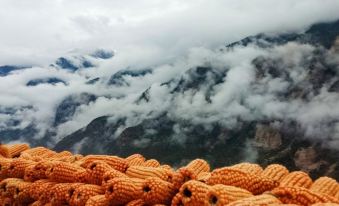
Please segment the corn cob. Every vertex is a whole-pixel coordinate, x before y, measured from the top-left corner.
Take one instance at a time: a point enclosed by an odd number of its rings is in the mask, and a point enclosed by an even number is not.
[[[5,197],[0,197],[0,206],[9,206],[14,205],[14,199],[13,198]]]
[[[335,203],[315,203],[317,204],[312,204],[312,206],[339,206],[339,204]]]
[[[228,185],[233,186],[239,187],[245,189],[249,191],[255,195],[260,194],[264,192],[272,189],[278,186],[280,184],[279,183],[273,180],[265,178],[260,176],[256,176],[249,173],[246,173],[240,170],[232,168],[226,167],[218,169],[214,170],[211,174],[211,177],[207,180],[207,184],[211,185],[220,184]]]
[[[25,205],[34,202],[34,200],[27,191],[28,191],[31,186],[31,183],[25,182],[16,182],[16,183],[12,185],[11,184],[12,188],[8,188],[8,189],[15,201],[18,205]]]
[[[153,159],[151,159],[146,161],[140,166],[151,167],[159,167],[160,165],[160,164],[157,160]]]
[[[219,184],[212,186],[210,190],[207,195],[205,202],[206,205],[221,206],[228,204],[232,202],[253,196],[253,194],[248,191],[247,190],[232,186],[228,186]]]
[[[142,198],[147,205],[162,204],[170,204],[172,198],[175,194],[175,189],[173,184],[160,179],[155,177],[151,177],[146,179],[143,185],[143,191]]]
[[[103,177],[102,178],[102,184],[101,184],[105,189],[109,181],[115,178],[122,177],[126,178],[129,177],[125,174],[114,169],[112,169],[104,173]]]
[[[173,198],[171,202],[171,206],[183,206],[182,197],[181,193],[177,193]]]
[[[8,186],[15,184],[17,183],[15,182],[20,182],[24,181],[22,179],[14,178],[8,178],[0,182],[0,196],[5,197],[10,197],[11,195],[8,190]]]
[[[143,161],[146,161],[145,157],[143,155],[139,154],[133,154],[125,158],[128,162],[129,162],[135,159],[143,159]]]
[[[310,188],[312,184],[312,180],[305,172],[299,171],[295,171],[290,173],[283,178],[282,179],[280,183],[281,186],[290,187],[299,187]]]
[[[47,158],[54,155],[55,153],[55,152],[47,148],[43,147],[37,147],[29,149],[28,149],[22,152],[21,154],[23,154],[33,156],[37,156],[45,158]]]
[[[173,172],[172,171],[160,168],[149,167],[137,166],[132,166],[128,168],[126,172],[126,175],[132,178],[137,178],[144,179],[150,177],[157,177],[163,180],[167,181],[171,181]]]
[[[259,175],[263,172],[263,168],[259,165],[258,164],[243,162],[245,163],[240,163],[232,166],[229,168],[233,168],[238,169],[244,172],[250,173],[255,175]]]
[[[339,190],[339,185],[336,180],[333,179],[328,177],[321,177],[314,181],[314,182],[310,188],[310,190],[317,193],[321,193],[329,195],[334,197],[335,195]]]
[[[20,156],[21,152],[22,152],[30,148],[28,144],[14,144],[12,145],[0,145],[0,155],[1,155],[7,158],[12,158]]]
[[[137,200],[133,200],[126,204],[126,206],[145,206],[146,205],[145,202],[141,199],[135,199]]]
[[[196,180],[199,174],[204,172],[208,172],[210,171],[210,167],[208,163],[204,160],[200,159],[196,159],[192,161],[187,165],[187,166],[179,168],[176,173],[173,174],[172,181],[174,184],[176,188],[180,188],[181,185],[190,180]]]
[[[3,179],[8,177],[7,170],[8,172],[8,168],[10,164],[13,160],[11,159],[5,158],[1,158],[0,156],[0,179]]]
[[[116,178],[111,180],[107,186],[105,193],[106,198],[110,200],[110,202],[114,205],[122,205],[127,203],[133,200],[142,198],[141,197],[143,192],[142,188],[145,180],[134,178]]]
[[[82,185],[76,188],[69,202],[69,205],[72,206],[85,206],[86,203],[89,198],[93,196],[104,194],[104,191],[102,187],[97,185],[85,184],[86,185]]]
[[[81,159],[82,163],[83,162],[81,166],[86,167],[92,162],[95,161],[100,160],[98,161],[103,161],[109,165],[113,168],[121,172],[125,172],[128,166],[128,164],[127,160],[124,159],[116,156],[100,155],[89,155]]]
[[[281,181],[281,179],[285,177],[285,176],[289,174],[289,172],[287,168],[279,164],[272,164],[268,166],[267,166],[261,174],[263,176],[267,178],[269,178],[277,181]]]
[[[46,160],[48,161],[41,161],[29,166],[25,169],[24,180],[27,181],[33,182],[40,179],[47,179],[46,172],[47,169],[55,164],[59,163],[55,161],[50,161]]]
[[[339,191],[337,191],[337,193],[333,196],[338,199],[339,199]]]
[[[61,183],[54,185],[51,189],[52,192],[50,198],[50,202],[52,206],[56,206],[69,204],[69,202],[76,189],[82,185],[84,185],[81,183]]]
[[[67,151],[63,151],[58,153],[57,153],[52,156],[52,158],[57,158],[55,159],[61,158],[74,156],[73,155],[71,152]]]
[[[126,158],[126,162],[127,161],[129,167],[132,166],[143,166],[145,162],[145,158],[141,155],[139,154],[134,154],[136,155],[132,155]]]
[[[206,205],[205,201],[207,197],[207,195],[210,189],[210,186],[209,186],[204,183],[195,180],[191,180],[187,182],[180,188],[180,190],[179,191],[182,197],[182,201],[183,205],[191,206],[195,206],[202,205],[200,206]]]
[[[164,164],[165,165],[160,165],[159,167],[164,169],[173,170],[173,169],[170,165]]]
[[[26,192],[36,201],[40,199],[40,198],[45,192],[50,190],[56,183],[45,179],[43,180],[38,180],[32,183],[31,184],[29,188],[24,192]]]
[[[315,193],[306,188],[302,187],[278,187],[274,189],[273,189],[270,193],[276,197],[282,202],[286,204],[290,204],[309,205],[319,203],[331,202],[332,200],[333,199],[329,199],[326,195],[318,194]]]
[[[108,206],[110,205],[109,200],[104,196],[106,195],[95,195],[97,196],[93,196],[88,199],[85,205],[86,206]]]
[[[86,169],[87,173],[87,177],[86,178],[88,183],[91,184],[101,185],[103,180],[103,177],[105,173],[112,170],[112,167],[110,166],[106,163],[102,161],[93,161],[92,163],[88,165]]]
[[[23,178],[25,174],[25,170],[27,167],[35,164],[35,162],[30,160],[27,160],[19,158],[17,159],[13,159],[13,160],[8,167],[7,169],[6,167],[6,172],[8,176],[8,177],[19,178]]]
[[[209,172],[204,172],[200,173],[197,177],[197,180],[202,182],[206,183],[209,178],[211,177],[211,173]]]
[[[52,181],[58,182],[60,183],[67,182],[71,183],[76,182],[85,182],[86,180],[86,169],[85,169],[81,167],[70,163],[63,162],[59,162],[55,164],[54,164],[47,169],[46,172],[46,176]]]
[[[273,196],[268,194],[263,194],[261,195],[254,196],[239,200],[233,202],[228,204],[227,206],[262,206],[275,205],[279,205],[283,203],[280,200]]]

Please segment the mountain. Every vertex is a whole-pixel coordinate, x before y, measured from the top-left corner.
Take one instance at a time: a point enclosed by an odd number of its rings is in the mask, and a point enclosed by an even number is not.
[[[0,105],[0,118],[4,119],[0,125],[0,138],[5,142],[25,140],[35,146],[46,145],[58,151],[67,150],[84,154],[110,154],[125,156],[135,153],[141,153],[148,158],[154,158],[173,165],[181,165],[194,158],[205,158],[215,167],[237,163],[241,161],[258,162],[264,166],[273,163],[283,163],[291,169],[307,171],[313,177],[325,175],[339,179],[339,163],[337,158],[339,154],[339,111],[336,106],[339,99],[339,37],[339,21],[311,25],[304,33],[259,34],[228,44],[222,50],[212,50],[204,48],[193,49],[188,55],[176,61],[163,64],[150,64],[146,66],[125,63],[112,51],[100,49],[86,54],[70,54],[59,58],[48,66],[30,69],[29,75],[22,75],[22,70],[17,71],[20,87],[13,89],[16,94],[29,94],[13,102],[16,106]],[[0,78],[11,84],[10,74]],[[39,99],[31,99],[30,94],[42,94]]]
[[[335,49],[338,45],[335,39],[339,37],[339,21],[327,23],[320,23],[312,26],[303,33],[295,33],[276,35],[261,34],[249,37],[227,45],[220,53],[227,53],[240,48],[268,51],[279,51],[275,54],[257,55],[250,61],[250,66],[254,68],[254,78],[247,84],[245,73],[235,74],[230,65],[214,66],[208,63],[189,68],[179,75],[156,86],[152,85],[142,92],[134,102],[136,106],[152,107],[152,102],[163,100],[154,92],[159,90],[168,91],[163,101],[164,106],[170,102],[169,106],[157,113],[151,111],[143,118],[138,119],[142,114],[135,112],[132,117],[139,120],[132,124],[128,122],[129,116],[102,116],[95,119],[85,127],[63,138],[54,148],[59,151],[70,150],[86,154],[95,153],[106,153],[126,156],[135,153],[141,153],[150,158],[156,158],[163,162],[180,165],[191,159],[199,157],[209,160],[213,166],[233,164],[244,160],[257,162],[263,165],[267,165],[276,162],[283,163],[293,170],[300,169],[308,172],[314,177],[321,175],[331,176],[339,179],[339,163],[337,159],[339,152],[337,147],[330,146],[330,141],[338,141],[332,135],[336,133],[308,133],[313,128],[307,128],[306,119],[301,118],[302,113],[293,115],[293,111],[302,111],[303,104],[311,108],[318,101],[322,101],[326,98],[337,98],[339,90],[338,62],[328,59],[338,54]],[[240,109],[251,114],[247,116],[235,116],[229,119],[231,122],[224,121],[223,110],[206,114],[202,112],[218,104],[217,100],[224,97],[217,95],[219,89],[226,85],[223,95],[227,95],[231,92],[232,98],[219,108],[228,107],[228,114]],[[153,72],[146,70],[140,70],[136,72],[129,70],[123,70],[114,74],[109,81],[109,85],[128,85],[125,81],[124,76],[137,77]],[[284,109],[283,113],[278,115],[279,111],[272,111],[268,114],[263,114],[258,109],[266,110],[266,106],[258,105],[251,107],[249,101],[259,100],[259,96],[266,98],[261,104],[272,102],[269,106],[278,110],[281,105]],[[337,115],[333,119],[321,120],[321,127],[331,130],[331,126],[337,122]],[[180,102],[185,96],[189,96],[192,106],[182,110]],[[204,103],[195,110],[193,116],[189,113],[198,97]],[[231,87],[238,84],[245,85],[250,92],[244,91],[242,87]],[[238,79],[232,83],[235,75]],[[287,110],[292,114],[283,114]],[[238,104],[233,104],[236,99]],[[251,99],[247,98],[250,93]]]

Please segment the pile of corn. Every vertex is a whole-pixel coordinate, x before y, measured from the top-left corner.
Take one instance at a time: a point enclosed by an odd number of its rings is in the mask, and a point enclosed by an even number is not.
[[[327,177],[321,177],[314,181],[305,173],[300,171],[289,172],[284,166],[276,164],[270,165],[264,169],[256,164],[244,163],[212,170],[207,162],[201,159],[193,160],[187,165],[178,169],[174,169],[168,165],[162,165],[155,159],[146,160],[141,154],[135,154],[126,158],[104,155],[75,155],[66,151],[58,153],[43,147],[30,148],[27,144],[17,144],[13,145],[0,145],[0,206],[21,205],[41,206],[45,205],[60,206],[68,205],[73,206],[113,206],[117,205],[138,206],[166,205],[179,206],[216,206],[229,205],[233,206],[256,205],[339,205],[339,184],[334,179]]]

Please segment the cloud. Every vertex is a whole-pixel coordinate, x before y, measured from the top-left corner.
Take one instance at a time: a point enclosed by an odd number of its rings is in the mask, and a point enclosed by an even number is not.
[[[62,0],[49,1],[37,0],[31,0],[21,4],[8,0],[0,1],[0,7],[4,12],[0,13],[1,32],[0,37],[0,64],[44,64],[49,63],[55,58],[75,49],[89,49],[97,47],[114,49],[120,52],[128,52],[135,49],[146,50],[154,49],[163,55],[157,57],[157,61],[164,61],[186,53],[191,47],[202,47],[211,48],[219,46],[226,42],[231,42],[246,36],[261,32],[300,31],[315,22],[331,20],[339,18],[337,10],[339,2],[335,0],[320,1],[316,0],[280,0],[276,1],[262,0],[249,1],[243,0],[212,1],[204,0],[192,1],[166,0],[162,1],[148,0],[143,0],[136,2],[131,0],[119,1],[99,0],[101,1],[79,0],[66,1]]]
[[[135,125],[146,119],[156,117],[166,112],[169,117],[175,120],[187,120],[195,124],[204,124],[208,127],[217,121],[226,127],[236,127],[242,121],[256,121],[271,119],[279,121],[292,120],[300,123],[307,136],[322,136],[333,137],[336,142],[339,138],[339,126],[335,121],[339,116],[339,112],[334,108],[339,99],[337,94],[327,92],[327,84],[316,93],[312,93],[312,86],[308,81],[308,66],[316,48],[309,45],[302,45],[294,43],[265,49],[251,45],[247,47],[236,47],[233,51],[221,52],[217,49],[228,43],[261,32],[272,32],[302,31],[312,23],[339,18],[337,10],[339,2],[334,0],[319,1],[315,0],[306,0],[296,1],[290,0],[278,1],[258,0],[249,2],[244,0],[212,1],[203,0],[175,1],[107,1],[103,0],[97,1],[51,1],[33,0],[29,3],[19,4],[9,0],[5,0],[0,2],[0,7],[7,12],[0,12],[0,23],[2,30],[0,37],[0,64],[30,64],[37,65],[30,69],[17,71],[0,79],[0,110],[14,108],[13,114],[0,113],[0,128],[23,128],[33,123],[40,131],[35,138],[41,138],[53,123],[58,105],[68,96],[85,92],[99,96],[95,101],[81,105],[70,120],[57,127],[55,141],[85,126],[95,118],[105,115],[111,115],[111,123],[125,117],[127,122],[119,131],[126,127]],[[60,55],[79,60],[79,56],[89,59],[96,67],[88,69],[81,69],[73,73],[49,65]],[[173,92],[182,79],[188,82],[195,80],[188,71],[199,66],[213,67],[214,72],[207,72],[205,82],[196,88],[184,89],[180,92]],[[127,75],[123,77],[128,84],[124,86],[108,86],[107,83],[112,74],[125,69],[137,70],[151,68],[153,73],[137,77]],[[276,64],[281,75],[275,76],[266,71],[258,78],[258,71],[252,61],[258,58],[263,58]],[[116,54],[112,59],[100,60],[91,57],[87,54],[97,48],[107,48],[116,50]],[[26,87],[27,82],[36,78],[58,77],[68,84],[42,84],[32,87]],[[292,93],[291,88],[297,89],[301,85],[306,90],[307,98],[285,98],[286,93]],[[325,51],[324,60],[330,64],[339,65],[335,54]],[[137,101],[147,89],[149,101]],[[86,84],[87,80],[100,77],[99,82],[92,85]],[[181,130],[180,125],[174,125],[174,132],[179,134]],[[11,120],[21,120],[19,125],[11,125]],[[221,82],[213,80],[215,76],[221,77]]]

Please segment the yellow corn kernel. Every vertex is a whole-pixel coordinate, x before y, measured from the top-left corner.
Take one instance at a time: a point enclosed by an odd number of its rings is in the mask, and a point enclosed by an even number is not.
[[[268,191],[278,186],[279,184],[278,182],[270,179],[265,178],[261,176],[257,176],[249,173],[246,173],[240,170],[232,168],[226,167],[222,168],[216,169],[211,173],[211,177],[207,180],[207,184],[211,185],[220,184],[228,185],[238,187],[245,189],[249,191],[255,195],[260,194],[266,191]]]
[[[172,198],[175,194],[175,189],[173,184],[160,179],[156,177],[151,177],[146,179],[144,183],[142,188],[143,192],[142,194],[142,198],[147,205],[164,204],[170,204]]]
[[[140,166],[151,167],[159,167],[160,165],[160,164],[157,160],[153,159],[151,159],[146,161]]]
[[[13,159],[13,160],[8,167],[7,169],[6,167],[6,172],[8,176],[8,177],[19,178],[23,178],[25,174],[25,170],[27,167],[35,164],[35,162],[30,160],[27,160],[19,158],[17,159]]]
[[[115,178],[116,178],[120,177],[127,178],[129,177],[125,174],[114,169],[112,169],[104,173],[103,177],[102,178],[102,184],[101,184],[106,190],[107,184],[108,186],[109,181]]]
[[[70,203],[69,202],[76,189],[85,184],[79,183],[57,183],[59,184],[55,184],[51,189],[52,192],[50,198],[50,202],[52,206],[66,205]]]
[[[272,164],[268,166],[267,166],[261,174],[263,176],[267,178],[269,178],[277,181],[281,181],[285,176],[289,174],[289,172],[287,168],[282,165],[278,164]]]
[[[283,178],[282,179],[280,183],[281,186],[290,187],[299,187],[310,188],[312,184],[313,183],[311,177],[310,179],[309,175],[304,172],[300,171],[295,171],[290,173]]]
[[[209,186],[206,184],[195,180],[191,180],[182,185],[182,186],[179,191],[181,195],[182,198],[181,198],[183,205],[188,206],[192,206],[199,205],[203,206],[206,205],[206,201],[207,195],[210,190],[210,186]]]
[[[317,193],[321,193],[329,195],[334,197],[339,190],[339,185],[337,181],[335,179],[327,177],[321,177],[314,181],[314,182],[310,188],[310,190]]]
[[[260,165],[252,163],[244,162],[245,163],[240,163],[232,166],[229,168],[233,168],[238,169],[244,172],[250,173],[256,175],[260,175],[263,171],[263,169]]]
[[[110,202],[109,201],[105,196],[106,195],[95,195],[97,196],[93,196],[88,199],[85,205],[86,206],[110,206]]]
[[[126,204],[126,206],[145,206],[145,202],[141,199],[135,199],[137,200],[133,200]]]
[[[171,206],[183,206],[182,198],[182,194],[181,193],[177,193],[173,198],[171,202]]]
[[[110,202],[114,205],[123,205],[133,200],[142,198],[141,197],[143,192],[142,188],[145,180],[140,179],[136,178],[115,178],[110,181],[109,182],[106,188],[105,194],[106,198],[110,200]]]
[[[82,162],[81,166],[86,168],[91,162],[96,161],[102,161],[106,163],[116,170],[117,170],[121,172],[125,172],[128,166],[128,164],[127,160],[124,159],[116,156],[100,155],[88,155],[81,159]]]
[[[332,202],[334,198],[333,199],[325,195],[317,193],[315,193],[306,188],[302,187],[289,187],[281,186],[283,187],[278,187],[272,190],[270,193],[276,197],[282,202],[286,204],[310,205],[312,204],[319,203]]]
[[[207,195],[205,202],[206,205],[221,206],[228,204],[232,202],[253,196],[253,194],[248,191],[247,190],[232,186],[229,186],[218,184],[211,187],[210,190]]]
[[[159,167],[159,168],[150,167],[138,166],[132,166],[128,168],[126,172],[126,175],[132,178],[137,178],[144,179],[150,177],[157,177],[163,180],[167,181],[171,181],[172,179],[173,172],[170,170],[164,169]]]
[[[21,152],[22,152],[30,148],[28,144],[14,144],[12,145],[0,145],[0,155],[1,155],[7,158],[12,158],[20,156]]]
[[[87,174],[87,181],[89,184],[93,184],[100,185],[102,184],[104,174],[107,172],[112,170],[113,168],[106,163],[102,161],[94,161],[88,165],[86,169]]]
[[[69,205],[72,206],[85,206],[85,205],[89,198],[90,198],[93,196],[104,194],[104,191],[102,187],[97,185],[85,184],[86,185],[82,185],[76,188],[69,202]]]
[[[86,169],[85,169],[81,167],[70,163],[63,162],[59,162],[55,164],[54,164],[47,169],[46,172],[46,176],[52,181],[63,183],[85,182],[86,180]]]
[[[275,205],[279,205],[283,203],[280,200],[273,196],[268,194],[261,194],[263,195],[259,195],[246,198],[239,200],[233,202],[228,204],[228,206],[262,206]]]

